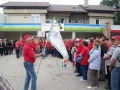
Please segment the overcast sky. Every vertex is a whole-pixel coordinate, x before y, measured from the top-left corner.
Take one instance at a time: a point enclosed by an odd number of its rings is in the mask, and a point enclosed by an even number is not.
[[[39,1],[45,2],[49,2],[51,4],[62,4],[73,5],[84,4],[84,0],[0,0],[0,4],[1,4],[11,1],[18,1],[22,2],[20,1],[25,2],[34,2],[32,1],[37,2],[41,2]],[[99,5],[99,4],[101,0],[89,0],[89,4],[92,5]],[[2,9],[0,7],[0,13],[2,13]]]

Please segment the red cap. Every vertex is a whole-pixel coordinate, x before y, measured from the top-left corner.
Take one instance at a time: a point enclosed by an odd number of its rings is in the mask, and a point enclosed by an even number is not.
[[[83,41],[81,37],[79,40],[79,42],[82,42]]]
[[[118,40],[116,39],[120,40],[120,36],[116,36],[111,38],[113,40]]]
[[[27,34],[27,35],[24,36],[24,40],[28,38],[29,37],[31,36]]]

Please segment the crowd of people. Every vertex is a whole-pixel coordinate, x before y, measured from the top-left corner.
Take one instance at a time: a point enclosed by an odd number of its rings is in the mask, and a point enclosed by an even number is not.
[[[79,80],[82,81],[88,81],[88,89],[95,88],[99,87],[98,86],[98,80],[101,81],[105,81],[106,77],[108,79],[108,83],[106,84],[105,89],[114,90],[120,90],[120,36],[111,37],[110,39],[107,38],[103,36],[102,38],[97,37],[96,39],[92,38],[88,39],[89,40],[78,39],[75,44],[71,46],[73,48],[69,49],[68,51],[69,55],[69,60],[71,60],[70,50],[73,58],[73,64],[76,68],[77,69],[73,72],[79,74],[75,76],[81,76],[83,77]]]
[[[13,54],[13,50],[14,46],[13,40],[6,41],[8,40],[4,39],[0,39],[0,54],[1,56],[6,55],[10,54],[9,55]]]
[[[102,38],[99,37],[86,39],[78,38],[73,40],[69,39],[66,39],[63,41],[68,53],[69,57],[69,61],[73,62],[73,67],[74,65],[75,69],[74,73],[79,73],[76,75],[77,77],[82,76],[82,78],[80,78],[80,81],[88,81],[88,89],[91,88],[97,88],[98,86],[98,80],[101,81],[105,81],[106,77],[106,73],[107,75],[108,83],[106,84],[105,89],[114,90],[120,90],[120,36],[116,36],[109,39],[103,36]],[[54,46],[46,39],[41,39],[36,42],[35,42],[33,38],[31,42],[31,47],[33,48],[36,53],[43,53],[43,54],[42,58],[44,59],[50,54],[54,57],[63,58],[62,56]],[[13,48],[15,48],[16,53],[16,57],[19,59],[23,54],[24,43],[25,43],[24,39],[21,38],[14,43],[13,44],[13,40],[9,41],[6,41],[6,39],[0,39],[0,54],[3,55],[3,54],[5,55],[12,54],[13,52]],[[38,47],[40,48],[35,48]]]

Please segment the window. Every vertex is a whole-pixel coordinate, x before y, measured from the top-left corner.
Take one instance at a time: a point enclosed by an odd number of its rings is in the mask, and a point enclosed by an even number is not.
[[[78,20],[75,20],[75,23],[78,23]]]
[[[96,19],[96,24],[99,24],[99,19]]]
[[[46,23],[52,23],[53,19],[51,18],[47,18],[46,21]]]
[[[83,24],[83,20],[79,20],[79,23],[82,24]]]
[[[71,19],[70,21],[69,19],[69,23],[72,23]]]
[[[59,19],[58,22],[59,23],[67,23],[67,18],[61,17],[59,18],[57,19]]]
[[[34,23],[40,23],[40,14],[31,14],[31,22]]]

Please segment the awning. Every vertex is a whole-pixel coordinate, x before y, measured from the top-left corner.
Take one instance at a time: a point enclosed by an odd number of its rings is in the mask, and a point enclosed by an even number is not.
[[[0,24],[0,31],[40,31],[42,27],[44,24],[42,25],[39,23],[2,23],[4,24]],[[66,32],[95,32],[102,33],[103,29],[105,26],[106,25],[102,25],[90,24],[65,24],[61,27],[64,28],[65,33]],[[45,23],[44,29],[46,27],[47,28],[48,27]]]

